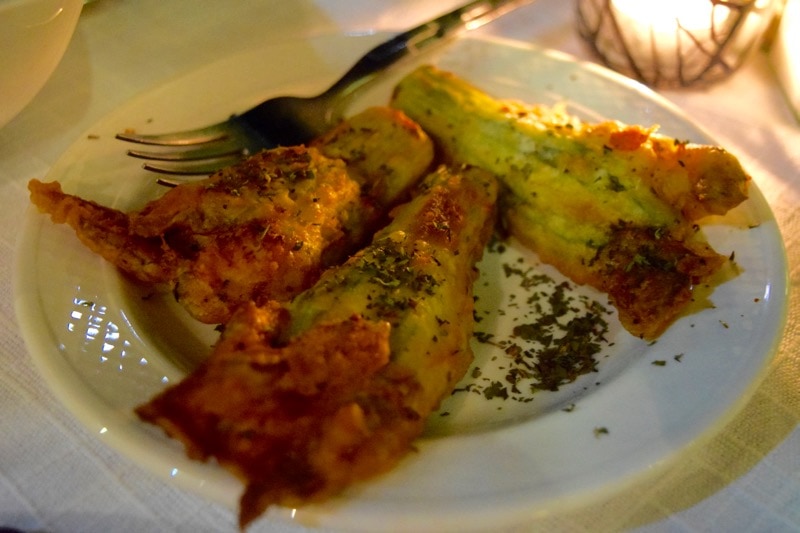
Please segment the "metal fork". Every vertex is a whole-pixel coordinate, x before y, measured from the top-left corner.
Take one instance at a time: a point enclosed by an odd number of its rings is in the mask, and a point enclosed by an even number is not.
[[[340,120],[346,105],[356,92],[380,73],[403,58],[465,30],[477,28],[532,0],[477,0],[404,32],[370,50],[347,71],[344,76],[318,96],[307,98],[283,96],[270,99],[239,115],[234,115],[222,122],[193,130],[163,134],[141,135],[133,133],[116,134],[117,139],[141,144],[172,148],[153,151],[129,150],[127,155],[148,160],[143,168],[159,173],[177,175],[207,175],[262,149],[302,144],[323,133]],[[166,180],[160,180],[165,184],[171,184]]]

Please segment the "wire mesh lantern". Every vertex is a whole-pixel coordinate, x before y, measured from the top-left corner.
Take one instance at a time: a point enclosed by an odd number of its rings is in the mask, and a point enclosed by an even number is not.
[[[654,87],[683,87],[709,84],[725,77],[738,68],[761,39],[783,0],[577,0],[578,30],[607,66]]]

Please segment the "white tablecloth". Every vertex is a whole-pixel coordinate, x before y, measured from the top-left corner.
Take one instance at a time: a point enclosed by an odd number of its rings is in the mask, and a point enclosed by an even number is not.
[[[169,485],[106,446],[82,427],[55,399],[31,362],[15,322],[13,290],[14,249],[28,203],[26,184],[31,177],[43,177],[62,152],[100,118],[143,91],[250,46],[308,35],[357,30],[399,30],[458,4],[452,0],[432,2],[421,0],[136,0],[97,0],[84,7],[76,34],[58,70],[32,104],[0,132],[0,297],[0,525],[31,531],[68,532],[143,531],[235,531],[235,513]],[[589,507],[560,511],[520,526],[519,530],[602,531],[640,529],[644,531],[800,531],[800,300],[792,297],[785,337],[764,381],[744,407],[722,431],[691,448],[673,467]],[[764,55],[757,55],[733,77],[708,89],[663,92],[723,145],[739,156],[772,206],[783,233],[790,260],[792,289],[800,280],[800,128],[780,93]],[[562,0],[541,0],[479,31],[534,42],[591,60],[574,30],[573,4]],[[251,531],[303,531],[302,526],[261,519]]]

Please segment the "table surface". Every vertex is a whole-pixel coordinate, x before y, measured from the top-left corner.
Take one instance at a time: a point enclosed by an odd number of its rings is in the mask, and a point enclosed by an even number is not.
[[[0,292],[0,525],[28,531],[236,531],[234,512],[171,486],[103,444],[59,404],[33,366],[15,320],[13,285],[15,246],[29,204],[25,184],[32,178],[41,178],[68,147],[95,122],[140,93],[234,53],[261,44],[314,35],[355,31],[404,29],[456,5],[457,1],[391,0],[243,0],[238,2],[177,0],[97,0],[85,5],[76,33],[58,69],[34,102],[0,132],[0,228]],[[535,517],[514,530],[769,531],[800,531],[800,309],[796,293],[791,297],[786,334],[765,378],[751,398],[722,430],[687,450],[676,463],[599,502]],[[800,280],[800,127],[781,93],[764,54],[756,54],[731,78],[705,89],[660,92],[739,158],[765,195],[778,220],[789,256],[791,290]],[[540,0],[478,31],[534,43],[592,61],[592,57],[574,31],[574,4],[560,0]],[[251,531],[305,531],[298,525],[264,518]]]

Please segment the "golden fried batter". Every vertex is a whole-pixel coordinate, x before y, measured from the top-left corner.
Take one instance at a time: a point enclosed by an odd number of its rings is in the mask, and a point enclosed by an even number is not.
[[[251,300],[260,305],[272,299],[285,300],[312,284],[326,267],[339,262],[365,241],[391,206],[399,201],[429,168],[433,157],[432,144],[419,127],[400,112],[386,108],[372,108],[348,120],[310,147],[288,147],[265,151],[203,180],[179,185],[138,211],[127,215],[62,192],[58,184],[44,184],[33,179],[29,185],[32,202],[56,221],[70,224],[86,245],[135,279],[149,283],[172,283],[177,300],[197,319],[206,323],[224,323],[238,306]]]
[[[634,335],[650,339],[658,337],[687,306],[693,286],[708,279],[726,259],[712,250],[694,223],[710,214],[723,214],[745,200],[750,179],[734,156],[718,147],[688,143],[657,134],[654,129],[626,125],[612,121],[589,125],[564,113],[562,109],[496,100],[450,73],[423,66],[405,77],[394,90],[392,105],[404,111],[429,133],[446,159],[482,167],[496,174],[504,186],[502,217],[509,232],[574,281],[591,285],[610,294],[623,326]]]
[[[469,343],[472,329],[472,286],[477,274],[473,264],[480,258],[493,226],[496,186],[493,176],[473,168],[457,174],[441,169],[426,179],[419,195],[394,211],[392,224],[376,234],[372,244],[349,259],[343,266],[327,270],[316,284],[287,304],[245,305],[231,318],[211,356],[193,374],[136,410],[144,420],[157,424],[184,443],[190,456],[200,459],[213,457],[244,480],[246,488],[241,500],[240,521],[243,527],[272,505],[296,506],[329,498],[352,484],[392,468],[409,450],[431,413],[465,373],[472,359]]]
[[[34,179],[28,185],[32,201],[40,211],[50,214],[52,221],[59,224],[64,223],[74,228],[77,236],[88,248],[127,273],[135,273],[136,278],[147,283],[164,283],[177,276],[179,260],[178,254],[163,242],[161,237],[149,238],[134,234],[130,229],[130,221],[128,215],[117,210],[69,195],[64,194],[58,182],[44,183]]]

